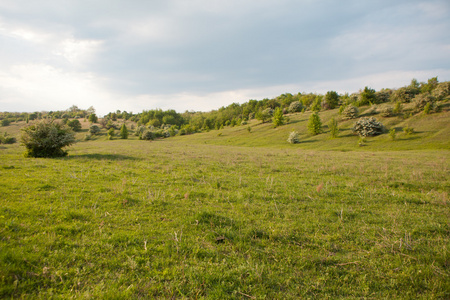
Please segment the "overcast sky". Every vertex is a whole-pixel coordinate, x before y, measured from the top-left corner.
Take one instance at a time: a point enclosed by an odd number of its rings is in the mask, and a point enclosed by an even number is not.
[[[450,80],[450,0],[334,0],[135,0],[129,1],[107,0],[0,0],[0,111],[23,111],[64,110],[75,104],[84,109],[92,105],[100,115],[119,109],[137,113],[145,109],[164,109],[207,111],[236,102],[243,103],[251,99],[271,98],[284,93],[339,91],[351,93],[368,86],[378,90],[384,87],[397,88],[408,84],[413,77],[422,82],[437,75],[440,82]]]

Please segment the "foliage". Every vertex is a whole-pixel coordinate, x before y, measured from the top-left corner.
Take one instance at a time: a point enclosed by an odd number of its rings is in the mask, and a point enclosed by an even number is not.
[[[406,86],[408,87],[404,87],[400,88],[393,92],[392,96],[392,100],[394,101],[398,101],[404,103],[409,103],[416,95],[420,93],[420,92],[419,88],[412,86]]]
[[[115,131],[114,127],[111,127],[107,132],[107,139],[109,140],[113,140],[113,139],[115,135]]]
[[[358,102],[358,106],[368,105],[376,103],[376,94],[375,90],[366,86],[363,91],[360,92],[360,98]]]
[[[333,109],[337,107],[339,103],[339,96],[337,92],[333,91],[328,91],[325,96],[324,99],[324,105],[325,109]]]
[[[140,136],[140,139],[145,140],[153,140],[155,139],[155,135],[154,132],[153,132],[149,130],[145,130],[145,132],[144,130]]]
[[[446,99],[450,99],[450,81],[446,81],[448,82],[443,82],[438,84],[434,90],[432,90],[432,95],[439,101]]]
[[[16,142],[16,138],[14,137],[9,136],[7,132],[6,132],[2,135],[0,132],[0,144],[12,144]]]
[[[429,93],[424,93],[417,95],[414,99],[414,106],[417,112],[418,111],[422,111],[428,103],[429,104],[428,107],[430,108],[436,100],[434,96],[433,96]]]
[[[403,109],[402,104],[400,101],[397,101],[395,104],[394,108],[393,109],[393,113],[395,114],[399,114],[401,113]]]
[[[352,105],[347,105],[342,112],[342,115],[344,119],[353,119],[357,117],[359,112],[359,111],[357,107]]]
[[[120,138],[123,139],[128,139],[128,130],[125,123],[123,123],[120,129]]]
[[[67,126],[69,126],[72,130],[76,132],[81,131],[82,127],[82,126],[79,120],[78,119],[75,119],[71,120],[67,122]]]
[[[316,112],[320,112],[321,108],[321,105],[322,101],[321,97],[316,97],[313,103],[311,104],[310,109],[311,111]]]
[[[335,118],[333,118],[329,121],[328,125],[330,132],[331,137],[333,138],[337,138],[339,134],[339,130],[338,123]]]
[[[383,89],[381,90],[376,92],[375,94],[375,98],[374,103],[378,104],[383,103],[389,102],[390,100],[391,95],[392,91],[387,89]]]
[[[292,131],[289,135],[289,136],[287,140],[290,144],[293,144],[300,143],[299,134],[297,131]]]
[[[374,117],[363,117],[358,120],[354,125],[352,129],[352,130],[360,136],[364,137],[371,136],[375,136],[383,133],[384,129],[384,127],[382,123],[377,121]]]
[[[25,157],[57,157],[66,156],[67,152],[61,149],[75,143],[75,136],[72,130],[59,123],[51,121],[44,120],[22,129],[21,142],[26,148]]]
[[[88,119],[90,123],[96,123],[98,122],[98,118],[96,114],[92,113],[94,114],[90,114]]]
[[[96,134],[100,133],[101,130],[99,126],[95,125],[91,125],[89,129],[90,134],[93,135],[98,135]]]
[[[393,108],[391,106],[387,106],[385,107],[381,110],[380,115],[384,117],[391,117],[394,115]]]
[[[1,126],[5,127],[10,125],[11,121],[10,123],[10,120],[6,119],[2,119],[4,120],[1,120]]]
[[[389,135],[392,140],[395,140],[396,138],[396,130],[395,128],[391,128],[389,131]]]
[[[403,128],[403,130],[406,135],[410,135],[414,133],[414,128],[407,126]]]
[[[299,101],[295,101],[291,103],[288,110],[291,113],[300,112],[302,110],[303,106],[301,102]]]
[[[285,120],[286,121],[281,108],[277,107],[275,110],[272,120],[274,127],[277,127],[285,124]]]
[[[316,112],[312,114],[311,115],[308,122],[308,132],[312,135],[317,135],[321,133],[322,133],[322,123],[320,119],[319,114]]]

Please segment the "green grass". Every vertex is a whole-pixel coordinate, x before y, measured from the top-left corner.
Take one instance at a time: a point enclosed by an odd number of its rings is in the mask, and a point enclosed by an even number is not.
[[[70,148],[68,157],[57,159],[26,159],[21,155],[24,149],[17,144],[0,146],[0,298],[156,298],[217,299],[384,298],[445,299],[450,297],[449,219],[448,194],[450,187],[448,133],[448,112],[431,117],[415,116],[413,127],[419,132],[409,137],[399,131],[397,141],[390,141],[387,134],[368,139],[367,146],[358,147],[356,137],[343,130],[339,139],[329,139],[327,133],[312,137],[305,134],[308,113],[291,116],[292,123],[275,129],[269,124],[251,123],[252,133],[244,126],[150,142],[135,139],[107,141],[103,135],[93,141],[81,142]],[[303,143],[289,145],[285,140],[292,129],[299,130]],[[385,121],[400,128],[413,120],[398,118]],[[332,110],[321,114],[323,125],[334,115]],[[347,130],[353,121],[340,121],[340,126]]]

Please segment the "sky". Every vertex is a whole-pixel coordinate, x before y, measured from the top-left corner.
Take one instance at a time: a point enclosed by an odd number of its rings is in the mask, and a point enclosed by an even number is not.
[[[179,112],[190,111],[208,111],[235,103],[244,103],[251,99],[272,98],[284,93],[325,93],[330,90],[353,93],[368,86],[377,90],[384,88],[398,88],[409,84],[413,78],[423,81],[436,76],[440,82],[450,80],[450,0],[226,0],[135,0],[129,1],[107,0],[0,0],[0,111],[22,112],[66,110],[73,105],[86,109],[92,105],[100,116],[118,110],[137,113],[149,109],[174,109]]]

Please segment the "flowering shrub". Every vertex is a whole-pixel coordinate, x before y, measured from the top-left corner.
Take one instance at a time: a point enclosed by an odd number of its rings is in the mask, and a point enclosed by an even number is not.
[[[289,143],[293,144],[300,143],[299,136],[298,132],[296,131],[292,131],[289,136],[287,140]]]
[[[377,121],[374,117],[369,117],[371,118],[363,117],[365,118],[361,118],[354,124],[353,131],[363,137],[371,136],[375,136],[383,133],[384,129],[384,127],[382,123]]]
[[[342,112],[342,116],[346,119],[353,119],[357,117],[359,112],[358,108],[352,105],[350,105],[346,107],[345,108]]]

